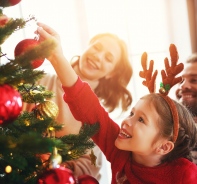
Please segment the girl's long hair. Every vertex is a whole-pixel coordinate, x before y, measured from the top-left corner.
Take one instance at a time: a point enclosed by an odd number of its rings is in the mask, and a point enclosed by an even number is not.
[[[176,159],[181,157],[186,158],[191,161],[192,161],[191,155],[191,151],[194,147],[197,141],[197,130],[195,122],[192,115],[185,106],[173,100],[176,106],[178,112],[179,118],[179,128],[178,137],[175,143],[174,144],[174,149],[162,158],[162,162],[169,162]],[[160,131],[158,135],[159,136],[172,140],[173,134],[173,121],[171,111],[166,101],[159,95],[155,93],[153,93],[143,97],[142,99],[146,99],[152,103],[160,117],[158,123],[158,125],[160,129]]]

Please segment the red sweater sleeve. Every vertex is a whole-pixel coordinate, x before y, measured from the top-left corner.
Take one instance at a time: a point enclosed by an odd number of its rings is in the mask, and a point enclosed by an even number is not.
[[[117,149],[114,145],[115,140],[117,137],[119,133],[119,127],[114,121],[110,119],[108,114],[102,106],[101,106],[99,101],[97,97],[86,82],[82,82],[80,78],[78,78],[77,82],[73,86],[68,88],[63,86],[62,87],[65,93],[63,97],[65,102],[67,103],[72,113],[75,118],[83,123],[87,123],[92,124],[98,122],[100,123],[100,129],[98,133],[92,137],[94,141],[100,148],[104,153],[109,161],[111,162],[111,159],[113,159],[113,153],[116,154],[114,153],[118,150]]]
[[[193,164],[190,164],[183,174],[181,175],[183,176],[179,176],[183,178],[182,181],[183,184],[186,183],[190,184],[197,183],[197,169],[196,165],[192,163]]]

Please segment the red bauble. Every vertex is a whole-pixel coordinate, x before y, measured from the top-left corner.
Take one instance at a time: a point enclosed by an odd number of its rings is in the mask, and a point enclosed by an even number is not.
[[[51,169],[45,172],[43,176],[38,180],[38,184],[76,184],[76,181],[72,172],[72,171],[66,168],[62,167],[59,168]]]
[[[78,184],[99,184],[99,182],[93,177],[89,175],[82,175],[78,177]]]
[[[33,49],[41,43],[38,40],[34,39],[25,39],[21,41],[16,45],[14,52],[15,57],[16,57],[24,53],[28,50]],[[37,68],[42,65],[43,61],[44,63],[44,58],[40,59],[37,59],[31,62],[31,66],[32,64],[33,69]]]
[[[10,5],[13,6],[19,3],[21,0],[8,0]]]
[[[9,19],[6,15],[2,14],[1,16],[0,14],[0,27],[4,27],[7,23],[9,20]]]
[[[12,87],[6,84],[2,85],[0,85],[0,125],[3,124],[8,123],[16,119],[21,112],[22,108],[22,102],[21,97],[19,92],[17,91]]]
[[[21,0],[1,0],[0,3],[1,8],[2,7],[6,7],[13,6],[21,2]]]

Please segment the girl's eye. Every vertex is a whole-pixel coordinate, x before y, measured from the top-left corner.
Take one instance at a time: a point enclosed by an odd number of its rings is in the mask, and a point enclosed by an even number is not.
[[[131,111],[129,117],[133,116],[135,114],[132,112]]]
[[[144,119],[141,117],[139,117],[138,121],[142,123],[145,123]],[[129,117],[132,117],[134,114],[131,110]]]
[[[144,123],[144,122],[143,118],[140,117],[138,121]]]

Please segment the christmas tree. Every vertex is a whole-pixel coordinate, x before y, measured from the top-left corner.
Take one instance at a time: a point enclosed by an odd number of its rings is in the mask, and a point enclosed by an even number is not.
[[[56,122],[56,118],[58,114],[58,108],[56,104],[49,99],[53,97],[53,92],[47,90],[45,86],[36,85],[36,81],[44,76],[45,72],[37,69],[43,62],[55,45],[50,39],[41,43],[36,39],[25,39],[18,43],[14,50],[15,58],[10,60],[6,52],[1,51],[0,58],[6,59],[5,63],[0,65],[0,184],[21,184],[26,183],[31,184],[39,183],[40,179],[48,177],[48,182],[55,174],[63,172],[64,178],[70,180],[61,182],[64,183],[77,183],[71,172],[61,167],[61,162],[63,162],[79,158],[83,154],[87,153],[87,150],[93,148],[94,144],[89,138],[95,134],[99,127],[98,123],[91,125],[83,125],[78,135],[69,135],[58,138],[55,138],[55,131],[61,130],[62,126],[60,122]],[[26,20],[18,18],[19,19],[9,18],[3,14],[4,8],[18,4],[22,0],[1,0],[0,5],[0,48],[8,37],[26,26],[27,22],[35,21],[35,17],[31,17]],[[22,103],[31,103],[35,104],[31,112],[22,111]],[[73,177],[72,181],[69,178]]]

